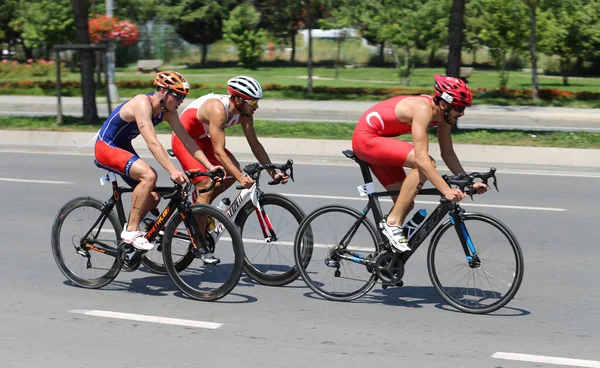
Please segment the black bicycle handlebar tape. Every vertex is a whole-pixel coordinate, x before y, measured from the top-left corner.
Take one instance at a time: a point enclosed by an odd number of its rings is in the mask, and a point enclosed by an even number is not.
[[[293,173],[293,160],[289,159],[285,164],[266,164],[254,163],[246,165],[242,170],[246,173],[251,177],[256,180],[259,176],[261,171],[271,169],[275,169],[280,170],[283,174],[288,175],[287,171],[290,170],[289,176],[294,182]],[[273,180],[267,184],[272,185],[278,184],[281,180]],[[241,189],[240,185],[235,187],[238,189]]]
[[[480,180],[488,186],[488,178],[494,178],[493,185],[498,192],[497,180],[495,175],[496,169],[492,167],[487,173],[474,172],[469,174],[458,174],[454,176],[450,176],[444,175],[443,177],[446,182],[450,185],[454,185],[458,186],[460,190],[464,192],[468,195],[473,199],[473,194],[477,194],[477,190],[473,189],[473,184],[475,183],[475,179],[482,179]]]

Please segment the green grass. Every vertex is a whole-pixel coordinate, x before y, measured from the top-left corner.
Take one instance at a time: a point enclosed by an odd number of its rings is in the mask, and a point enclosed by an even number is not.
[[[350,87],[394,87],[412,89],[432,89],[432,74],[445,72],[440,68],[420,68],[415,70],[409,86],[402,86],[394,69],[369,67],[349,69],[340,69],[338,78],[334,80],[335,68],[318,67],[313,70],[313,86]],[[226,93],[226,82],[231,76],[243,74],[255,77],[264,85],[273,84],[288,86],[293,85],[306,87],[307,83],[306,75],[308,71],[303,67],[263,67],[256,70],[237,68],[178,69],[193,83],[203,83],[206,88],[191,90],[190,98],[195,98],[210,92]],[[550,101],[540,101],[485,97],[480,95],[474,102],[481,105],[520,105],[559,106],[581,108],[600,108],[600,100],[582,101],[570,99],[558,99]],[[336,93],[314,93],[308,97],[303,91],[276,91],[265,89],[264,98],[271,99],[357,100],[370,101],[382,100],[381,97],[369,95],[347,95]],[[571,77],[569,86],[563,86],[561,77],[543,75],[539,76],[539,89],[558,89],[573,92],[583,91],[600,92],[600,78],[585,78]],[[139,74],[133,69],[122,68],[117,70],[117,81],[148,81],[148,88],[119,88],[120,97],[131,97],[139,93],[146,93],[152,89],[153,74]],[[496,89],[498,85],[498,76],[496,70],[476,70],[469,79],[469,86],[476,88]],[[39,87],[22,87],[9,89],[0,89],[0,94],[11,95],[56,95],[55,89],[44,90]],[[531,89],[531,72],[510,72],[508,88],[517,89]],[[79,73],[68,73],[63,77],[63,81],[80,81]],[[74,87],[63,91],[65,96],[80,96],[80,90]],[[54,76],[47,77],[32,77],[27,79],[40,81],[55,80]],[[10,75],[2,78],[7,81],[24,79],[23,77]],[[97,96],[104,96],[104,89],[100,87],[97,91]]]
[[[455,144],[473,144],[519,146],[600,149],[600,133],[572,132],[543,132],[521,131],[483,130],[462,130],[452,135]],[[321,139],[350,140],[354,129],[354,124],[348,123],[320,123],[316,122],[286,123],[267,121],[255,121],[255,127],[258,137],[300,138]],[[101,122],[95,125],[81,124],[81,119],[69,116],[64,116],[64,125],[58,126],[54,117],[26,117],[0,116],[0,129],[44,130],[55,131],[84,131],[93,132],[99,129]],[[241,126],[235,126],[227,129],[227,136],[243,136]],[[172,133],[168,124],[164,123],[157,126],[157,133]],[[429,138],[432,143],[437,142],[435,130],[431,130]],[[400,138],[409,140],[411,135],[407,135]]]

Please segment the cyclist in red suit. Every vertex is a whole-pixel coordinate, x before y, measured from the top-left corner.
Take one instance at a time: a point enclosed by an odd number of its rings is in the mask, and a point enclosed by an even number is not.
[[[254,113],[262,96],[262,87],[256,79],[246,76],[237,76],[228,80],[228,95],[223,95],[211,93],[198,98],[190,103],[180,116],[181,122],[186,131],[195,141],[213,166],[222,166],[226,172],[225,180],[218,182],[214,189],[208,192],[198,194],[196,203],[211,204],[214,198],[231,186],[236,179],[243,188],[251,188],[254,183],[253,179],[243,174],[238,161],[226,147],[226,129],[237,124],[241,125],[247,141],[254,155],[259,162],[264,164],[271,163],[269,156],[257,137],[254,127]],[[177,134],[172,134],[172,149],[184,170],[206,170],[206,165],[188,152]],[[287,184],[288,176],[274,170],[269,170],[269,175],[275,180],[282,184]],[[209,186],[211,181],[201,177],[193,180],[196,189],[200,190]],[[206,216],[196,218],[199,229],[205,229]],[[216,263],[220,262],[211,254],[202,260],[206,263]]]
[[[389,99],[374,105],[362,115],[355,129],[352,140],[353,151],[357,157],[368,163],[373,173],[387,190],[401,190],[390,212],[379,225],[394,247],[401,252],[410,250],[402,231],[402,224],[414,205],[414,198],[427,179],[450,201],[457,202],[467,196],[462,191],[449,187],[438,172],[434,160],[429,154],[428,128],[436,126],[442,159],[453,174],[466,173],[452,147],[451,128],[464,113],[465,108],[472,105],[472,94],[467,85],[460,79],[435,74],[434,96],[425,95],[417,96],[400,96]],[[412,144],[395,138],[408,133],[412,134]],[[482,183],[478,183],[473,186],[480,193],[487,191],[488,186]],[[404,167],[415,169],[406,175]]]

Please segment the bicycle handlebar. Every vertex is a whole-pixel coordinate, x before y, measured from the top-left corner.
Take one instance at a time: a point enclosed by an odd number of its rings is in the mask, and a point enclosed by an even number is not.
[[[210,185],[206,188],[199,190],[198,189],[198,193],[202,193],[207,192],[213,189],[215,185],[217,180],[221,180],[224,178],[225,174],[224,170],[220,169],[214,172],[196,171],[184,171],[187,177],[191,180],[197,177],[201,177],[203,176],[208,177],[211,181]],[[164,196],[165,199],[169,199],[175,195],[183,186],[179,184],[175,183],[175,190],[171,193]],[[188,182],[185,186],[187,192],[189,184]]]
[[[290,177],[292,181],[294,181],[293,170],[293,160],[290,159],[289,158],[285,164],[265,164],[255,163],[246,165],[243,169],[244,172],[254,180],[258,182],[260,174],[263,170],[274,169],[280,170],[284,174]],[[274,185],[279,184],[281,180],[272,180],[267,183],[270,185]],[[238,189],[242,189],[242,187],[238,185],[236,188]],[[289,175],[287,174],[289,169]]]
[[[492,167],[489,171],[485,173],[475,172],[468,174],[459,174],[451,176],[443,175],[442,178],[450,185],[456,185],[462,191],[469,195],[473,199],[472,195],[477,193],[477,191],[473,189],[473,185],[476,179],[480,179],[484,184],[488,185],[488,180],[493,177],[493,184],[496,190],[499,191],[497,184],[497,179],[495,175],[496,169]],[[469,191],[464,191],[466,187]]]

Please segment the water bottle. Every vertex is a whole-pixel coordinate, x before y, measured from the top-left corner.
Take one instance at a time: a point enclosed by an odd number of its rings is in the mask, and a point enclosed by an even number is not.
[[[412,219],[405,224],[403,228],[403,232],[407,240],[411,238],[412,236],[418,229],[425,218],[428,212],[424,209],[420,209],[412,218]]]
[[[154,224],[160,214],[158,208],[155,208],[146,214],[146,215],[142,220],[140,224],[140,230],[144,232],[147,232]]]
[[[220,202],[218,203],[217,208],[218,208],[223,211],[227,210],[231,202],[230,203],[230,199],[225,197],[226,198],[222,198]]]

